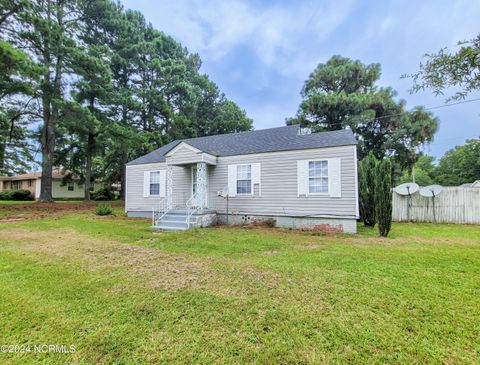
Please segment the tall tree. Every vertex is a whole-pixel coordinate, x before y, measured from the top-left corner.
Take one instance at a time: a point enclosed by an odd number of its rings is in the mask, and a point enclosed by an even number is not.
[[[365,226],[374,227],[376,223],[375,202],[375,171],[378,161],[371,151],[366,157],[361,160],[358,167],[359,183],[359,200],[360,216],[363,221]]]
[[[380,236],[387,237],[391,229],[392,215],[392,167],[389,157],[378,162],[375,168],[374,174],[375,176],[375,194],[374,192],[375,200],[375,215],[378,222],[378,228]]]
[[[444,185],[459,185],[465,183],[470,183],[477,180],[480,180],[480,139],[472,139],[467,141],[464,145],[455,147],[447,152],[445,154],[440,160],[436,173],[437,173],[437,182]]]
[[[416,161],[416,149],[423,144],[431,141],[437,129],[437,119],[422,108],[416,108],[411,111],[405,111],[405,101],[395,101],[396,93],[390,88],[380,88],[375,85],[380,77],[380,64],[365,65],[359,61],[355,61],[339,56],[334,56],[324,64],[319,64],[306,82],[301,93],[303,98],[296,117],[287,121],[288,125],[298,123],[316,130],[336,130],[348,127],[355,133],[359,142],[359,154],[361,159],[371,150],[379,160],[387,156],[393,156],[402,167],[409,167]]]
[[[65,74],[72,71],[72,60],[77,52],[75,38],[75,33],[78,20],[80,16],[77,2],[64,0],[37,0],[28,2],[28,6],[21,7],[16,15],[16,19],[7,30],[9,35],[8,41],[15,46],[25,49],[29,56],[41,69],[40,81],[33,93],[41,106],[41,114],[42,124],[40,141],[42,156],[42,171],[40,201],[52,201],[52,171],[55,149],[55,134],[63,101],[63,81]]]
[[[404,75],[404,77],[412,77],[414,81],[414,85],[411,91],[416,92],[427,88],[432,90],[435,95],[443,95],[446,89],[451,87],[456,88],[460,88],[460,90],[446,100],[457,99],[463,99],[470,93],[480,90],[480,33],[475,39],[459,42],[460,49],[456,52],[452,53],[446,48],[441,49],[439,52],[425,55],[426,61],[420,64],[420,70],[416,73],[412,75]]]

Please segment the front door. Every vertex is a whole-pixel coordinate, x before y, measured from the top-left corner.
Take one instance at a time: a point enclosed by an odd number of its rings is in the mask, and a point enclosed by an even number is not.
[[[191,170],[192,174],[191,179],[192,184],[191,188],[192,204],[193,207],[197,207],[198,206],[197,197],[196,199],[197,193],[197,177],[198,179],[197,172],[197,168],[196,166],[192,166]]]

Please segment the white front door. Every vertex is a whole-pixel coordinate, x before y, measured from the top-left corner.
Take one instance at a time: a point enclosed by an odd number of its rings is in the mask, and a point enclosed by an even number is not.
[[[197,207],[198,205],[197,198],[196,200],[197,186],[197,177],[198,179],[197,172],[197,168],[196,166],[192,166],[191,171],[192,175],[191,176],[191,180],[192,184],[191,187],[192,205],[193,207]]]

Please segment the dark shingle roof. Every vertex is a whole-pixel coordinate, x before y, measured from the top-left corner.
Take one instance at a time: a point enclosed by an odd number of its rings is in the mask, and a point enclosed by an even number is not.
[[[294,125],[267,129],[228,134],[201,137],[174,141],[146,155],[129,162],[128,165],[134,165],[161,162],[165,161],[164,155],[177,145],[183,141],[196,148],[215,156],[228,156],[268,152],[317,148],[347,145],[353,145],[357,143],[351,130],[343,130],[305,134],[299,135],[299,125]]]

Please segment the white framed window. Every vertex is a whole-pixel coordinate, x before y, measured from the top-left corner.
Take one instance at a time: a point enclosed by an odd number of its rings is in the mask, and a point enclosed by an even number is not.
[[[251,165],[237,165],[236,193],[239,194],[250,194],[252,193],[251,188],[252,190],[252,182]]]
[[[73,182],[69,182],[67,185],[67,190],[70,191],[74,191],[74,184]]]
[[[149,195],[160,195],[160,171],[151,171],[150,174],[150,180]]]
[[[309,161],[309,180],[308,178],[309,184],[309,194],[328,194],[328,188],[329,184],[328,179],[329,179],[328,174],[328,160],[319,160],[317,161]]]

